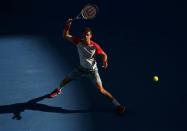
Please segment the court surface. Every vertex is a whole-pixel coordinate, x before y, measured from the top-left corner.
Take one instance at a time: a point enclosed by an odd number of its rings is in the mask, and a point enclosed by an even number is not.
[[[72,67],[67,65],[68,64],[63,57],[59,55],[58,49],[54,48],[45,38],[26,36],[17,36],[13,37],[4,37],[0,39],[0,87],[0,94],[1,98],[0,105],[0,129],[4,131],[16,130],[19,131],[47,131],[56,131],[65,130],[69,131],[78,130],[82,131],[101,130],[125,130],[129,131],[140,130],[149,131],[166,130],[170,131],[178,129],[183,129],[182,124],[176,118],[183,113],[173,113],[180,110],[175,106],[179,105],[175,90],[171,87],[168,93],[167,81],[155,84],[147,80],[149,75],[145,73],[145,78],[131,76],[122,78],[125,79],[129,79],[121,87],[121,83],[114,84],[110,81],[113,87],[107,88],[116,95],[119,100],[127,106],[127,112],[122,116],[115,115],[113,105],[106,100],[96,89],[96,88],[85,79],[73,82],[64,89],[62,95],[53,99],[46,98],[46,95],[56,87],[57,87],[60,81]],[[111,77],[106,76],[105,82],[108,87],[110,84],[106,82],[107,79],[111,79],[116,80]],[[135,73],[142,73],[147,70],[135,70]],[[130,74],[131,73],[127,71],[135,68],[132,67],[124,71]],[[132,80],[136,78],[136,83]]]

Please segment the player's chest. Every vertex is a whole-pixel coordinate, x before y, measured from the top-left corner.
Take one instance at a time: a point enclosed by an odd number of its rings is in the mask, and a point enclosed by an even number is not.
[[[91,55],[94,55],[96,51],[96,50],[94,46],[90,46],[80,45],[79,48],[81,52]]]

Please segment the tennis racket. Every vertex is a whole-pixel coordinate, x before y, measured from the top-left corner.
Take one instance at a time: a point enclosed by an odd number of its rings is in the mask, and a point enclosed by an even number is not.
[[[87,20],[95,18],[99,10],[98,6],[97,6],[93,4],[88,4],[86,5],[85,5],[81,11],[77,16],[72,19],[74,20],[83,19]]]

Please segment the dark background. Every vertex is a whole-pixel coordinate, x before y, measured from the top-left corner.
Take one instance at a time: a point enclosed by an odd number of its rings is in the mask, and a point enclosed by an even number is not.
[[[72,28],[73,35],[80,35],[83,28],[86,26],[92,27],[94,35],[93,40],[99,43],[108,55],[109,59],[109,66],[107,70],[100,69],[102,80],[107,89],[113,93],[120,101],[126,105],[128,110],[125,118],[119,120],[107,121],[106,118],[101,119],[99,115],[94,115],[90,113],[92,117],[94,128],[99,130],[103,124],[103,129],[120,130],[136,130],[137,128],[141,130],[185,130],[186,114],[186,100],[187,90],[185,86],[186,76],[185,70],[186,68],[186,32],[185,23],[186,15],[185,10],[187,2],[174,0],[145,0],[141,1],[137,0],[123,1],[124,0],[104,1],[69,0],[65,1],[53,0],[8,0],[0,2],[0,33],[1,37],[22,35],[39,36],[45,37],[52,45],[46,45],[55,50],[61,58],[62,55],[71,68],[78,63],[78,58],[76,50],[72,45],[67,43],[62,37],[62,32],[65,21],[69,18],[76,16],[84,5],[88,3],[93,3],[98,5],[100,11],[95,19],[87,21],[82,20],[74,21]],[[96,94],[92,94],[90,90],[88,94],[88,102],[91,107],[98,106],[104,106],[105,102],[99,102],[103,97]],[[161,78],[157,84],[152,81],[153,75],[157,75]],[[125,125],[124,129],[110,125],[116,122]],[[90,85],[86,81],[85,86]]]

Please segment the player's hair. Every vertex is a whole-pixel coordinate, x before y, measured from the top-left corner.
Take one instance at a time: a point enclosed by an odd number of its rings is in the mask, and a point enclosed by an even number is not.
[[[92,28],[86,27],[85,27],[83,32],[85,33],[90,32],[92,34],[93,33],[91,29]]]

